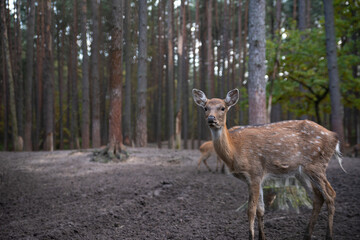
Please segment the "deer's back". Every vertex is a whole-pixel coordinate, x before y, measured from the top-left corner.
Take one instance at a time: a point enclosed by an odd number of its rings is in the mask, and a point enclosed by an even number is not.
[[[317,124],[311,121],[305,120],[294,120],[275,123],[258,126],[251,126],[228,132],[231,138],[237,152],[236,156],[244,158],[255,167],[258,165],[263,168],[265,166],[268,171],[276,173],[285,173],[297,169],[300,165],[305,167],[317,165],[321,168],[326,168],[327,164],[334,153],[336,145],[338,141],[336,134]]]

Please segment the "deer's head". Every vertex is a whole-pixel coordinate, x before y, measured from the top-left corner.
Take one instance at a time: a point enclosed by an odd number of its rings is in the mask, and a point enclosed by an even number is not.
[[[238,89],[234,89],[228,92],[226,98],[224,99],[215,98],[209,99],[206,97],[205,93],[197,89],[192,89],[192,93],[195,103],[204,109],[205,113],[206,120],[208,124],[211,129],[219,129],[226,125],[226,115],[231,106],[235,105],[239,98],[239,93]]]

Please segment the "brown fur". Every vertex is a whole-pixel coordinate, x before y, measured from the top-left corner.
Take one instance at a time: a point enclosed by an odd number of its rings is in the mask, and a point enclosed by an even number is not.
[[[314,194],[313,212],[308,226],[306,230],[304,239],[311,239],[313,228],[321,208],[325,200],[328,207],[328,224],[327,239],[332,239],[333,218],[335,210],[334,203],[336,194],[326,178],[326,169],[331,158],[335,153],[338,142],[336,134],[309,120],[287,121],[259,126],[239,127],[228,130],[226,126],[226,115],[231,106],[235,105],[238,99],[238,89],[231,90],[224,100],[216,98],[207,99],[204,93],[199,90],[193,89],[194,101],[205,110],[205,115],[212,133],[214,148],[219,156],[226,164],[233,175],[247,182],[249,189],[249,195],[248,210],[250,239],[254,239],[254,227],[255,213],[258,219],[259,239],[265,239],[263,219],[264,207],[261,185],[264,179],[269,175],[304,174],[311,182]]]
[[[202,155],[199,158],[197,167],[198,171],[200,170],[200,166],[203,161],[204,164],[211,173],[212,171],[210,167],[209,167],[207,163],[207,159],[212,155],[216,155],[217,161],[216,167],[216,171],[218,171],[218,168],[222,161],[221,160],[216,154],[215,150],[214,149],[212,141],[206,141],[199,147],[199,151],[200,151]],[[222,169],[224,166],[225,165],[222,165]]]

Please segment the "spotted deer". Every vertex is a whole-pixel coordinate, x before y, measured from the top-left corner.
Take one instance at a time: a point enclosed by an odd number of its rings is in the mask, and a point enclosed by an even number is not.
[[[202,161],[209,171],[210,172],[212,172],[212,170],[207,163],[207,159],[211,157],[212,155],[216,155],[217,160],[216,167],[216,171],[218,171],[218,167],[221,162],[220,158],[217,156],[215,151],[213,145],[212,141],[205,141],[199,148],[200,153],[201,151],[201,155],[198,161],[197,167],[198,173],[200,170],[200,166]]]
[[[239,96],[239,91],[235,89],[228,92],[225,99],[213,98],[209,100],[202,91],[193,88],[192,92],[195,103],[204,109],[206,120],[211,132],[214,148],[219,157],[224,161],[232,175],[246,182],[248,186],[249,196],[248,206],[249,234],[249,239],[254,239],[254,223],[256,214],[258,221],[259,239],[265,239],[263,216],[264,216],[264,205],[262,185],[265,179],[272,177],[279,177],[293,175],[313,190],[313,208],[310,220],[305,232],[304,239],[310,239],[317,219],[323,203],[326,202],[328,210],[328,217],[326,239],[332,239],[333,220],[335,209],[334,203],[336,194],[326,177],[326,169],[332,156],[336,157],[342,169],[338,138],[336,134],[311,121],[303,120],[286,121],[263,125],[236,129],[229,132],[226,125],[226,115],[230,108],[237,103]]]

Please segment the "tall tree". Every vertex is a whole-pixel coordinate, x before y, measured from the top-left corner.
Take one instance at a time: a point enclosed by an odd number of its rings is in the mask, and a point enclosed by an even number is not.
[[[92,147],[96,148],[100,147],[101,143],[100,126],[100,95],[99,72],[99,24],[99,8],[97,0],[91,0],[92,16],[92,28],[93,36],[92,34],[91,55],[91,68],[92,90],[91,103],[92,109],[91,107],[92,112],[91,117],[92,115]]]
[[[181,47],[181,51],[180,60],[181,64],[179,67],[179,71],[181,71],[181,80],[179,75],[179,82],[181,82],[181,87],[180,91],[182,91],[182,98],[181,103],[182,101],[182,108],[181,106],[182,112],[182,118],[181,122],[183,135],[184,144],[183,144],[185,149],[187,149],[188,131],[188,86],[187,79],[188,81],[187,64],[187,37],[186,24],[187,26],[186,17],[186,12],[187,6],[184,0],[182,0],[181,3],[181,40],[182,42]]]
[[[208,0],[207,3],[206,7],[207,27],[207,37],[206,41],[207,49],[207,57],[206,61],[207,67],[207,87],[209,94],[209,96],[214,97],[215,92],[214,91],[214,66],[213,51],[212,22],[212,0]]]
[[[163,78],[164,54],[164,50],[163,50],[165,46],[164,43],[164,20],[163,22],[164,16],[164,7],[165,1],[159,1],[158,12],[158,18],[159,22],[158,29],[158,51],[157,62],[158,66],[157,67],[158,71],[157,80],[158,82],[157,87],[158,91],[156,105],[157,103],[156,109],[157,107],[156,114],[156,138],[158,146],[160,149],[162,146],[161,139],[162,127],[162,93]]]
[[[122,140],[122,126],[121,122],[122,118],[122,55],[123,29],[123,0],[112,0],[111,5],[112,12],[111,31],[111,54],[110,83],[110,95],[109,130],[109,138],[108,155],[112,158],[119,154],[121,150]]]
[[[249,3],[249,61],[248,65],[249,69],[249,81],[248,85],[249,105],[249,124],[261,124],[266,123],[266,82],[265,75],[266,71],[265,54],[265,44],[266,40],[265,35],[265,0],[250,0]]]
[[[174,104],[173,100],[174,90],[174,59],[173,36],[173,1],[167,1],[167,55],[168,53],[167,60],[167,71],[168,77],[167,75],[168,83],[168,97],[167,101],[168,111],[168,121],[169,121],[168,125],[169,129],[168,128],[169,133],[168,146],[170,149],[174,148]]]
[[[35,150],[38,150],[40,145],[40,135],[43,128],[43,119],[42,115],[43,109],[43,67],[45,51],[44,46],[45,37],[44,36],[44,0],[39,0],[38,3],[36,16],[37,14],[36,25],[37,29],[36,46],[36,81],[35,92],[36,96],[35,105],[36,117],[35,138],[35,142],[34,144]]]
[[[53,151],[54,147],[54,86],[53,62],[52,49],[52,45],[51,22],[51,11],[52,13],[51,4],[51,0],[45,0],[45,4],[44,13],[45,13],[44,20],[44,32],[45,54],[43,74],[44,80],[44,102],[45,132],[45,136],[44,149],[46,150]]]
[[[13,57],[14,66],[13,70],[15,85],[16,107],[17,114],[18,132],[19,136],[23,137],[24,135],[23,119],[24,103],[24,84],[22,66],[22,44],[21,15],[21,0],[16,0],[15,5],[15,10],[16,14],[14,30],[15,36],[14,50]]]
[[[139,43],[138,50],[139,54],[138,67],[138,76],[137,99],[137,109],[136,132],[136,145],[140,147],[145,147],[147,144],[147,110],[146,106],[147,76],[147,4],[146,0],[139,0]]]
[[[131,111],[132,107],[131,96],[131,90],[132,86],[131,81],[131,66],[132,54],[131,31],[131,23],[130,18],[131,20],[132,15],[131,15],[130,0],[125,0],[125,8],[124,10],[125,14],[124,25],[125,45],[124,49],[125,67],[125,103],[123,116],[124,118],[124,127],[123,131],[124,137],[124,143],[130,145],[131,145],[132,141],[132,130]]]
[[[90,148],[90,111],[89,106],[90,108],[89,100],[90,102],[89,95],[89,59],[87,47],[87,0],[81,0],[81,29],[82,51],[83,58],[82,67],[82,111],[81,128],[82,148]]]
[[[343,116],[344,115],[343,110],[341,103],[341,96],[339,84],[339,76],[337,60],[337,50],[335,30],[334,21],[334,16],[333,1],[327,0],[322,1],[324,5],[325,19],[326,45],[327,59],[327,63],[329,79],[329,83],[331,104],[331,126],[334,131],[338,134],[340,141],[344,141]]]
[[[9,40],[7,31],[6,16],[5,1],[1,1],[0,4],[1,26],[1,30],[3,43],[2,45],[4,46],[6,66],[8,79],[10,107],[11,128],[12,136],[12,141],[14,150],[19,151],[23,150],[23,142],[22,138],[18,134],[18,129],[16,111],[15,94],[14,85],[14,81],[12,68],[12,64],[10,55]]]
[[[78,97],[77,68],[78,62],[77,58],[78,54],[77,53],[78,49],[77,44],[77,0],[73,0],[73,13],[72,20],[73,18],[72,24],[70,28],[70,41],[71,41],[69,50],[70,50],[71,63],[69,71],[70,71],[71,81],[71,135],[70,148],[79,148],[78,129]]]
[[[27,27],[26,38],[26,68],[25,91],[25,118],[24,141],[24,151],[32,151],[32,97],[33,75],[33,64],[34,42],[35,20],[35,0],[30,0],[29,7]]]

